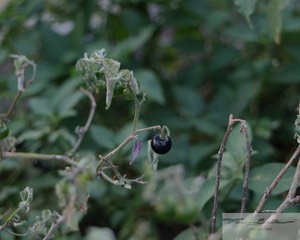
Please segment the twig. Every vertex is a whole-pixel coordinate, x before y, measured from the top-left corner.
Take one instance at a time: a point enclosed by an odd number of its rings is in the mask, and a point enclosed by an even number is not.
[[[129,89],[131,94],[134,99],[135,105],[135,110],[133,124],[132,132],[135,132],[136,131],[139,118],[140,110],[142,105],[146,98],[146,92],[143,93],[142,99],[143,100],[139,101],[135,93],[133,93],[133,91],[129,86],[128,90]]]
[[[27,87],[33,82],[36,74],[36,64],[32,61],[30,61],[27,57],[12,54],[9,56],[15,59],[15,72],[18,79],[18,85],[17,83],[18,91],[18,92],[13,101],[10,105],[9,108],[5,114],[3,118],[4,121],[7,121],[18,100]],[[25,81],[25,70],[28,65],[29,67],[29,65],[32,67],[33,71],[32,76],[29,80]]]
[[[18,152],[3,152],[2,154],[4,158],[22,158],[34,160],[54,160],[63,161],[71,165],[75,166],[79,166],[79,163],[75,161],[71,158],[65,155],[44,154],[35,153],[19,152]]]
[[[218,206],[218,196],[220,181],[222,164],[222,160],[225,149],[225,146],[227,142],[229,136],[233,128],[234,124],[240,122],[241,124],[241,131],[244,135],[246,147],[246,155],[245,174],[243,186],[242,194],[241,213],[244,212],[246,201],[248,186],[249,177],[250,165],[251,152],[251,148],[247,131],[247,125],[245,120],[239,119],[233,119],[233,115],[231,114],[230,113],[228,126],[221,143],[218,153],[217,171],[216,178],[215,187],[214,198],[212,216],[212,221],[211,225],[210,234],[215,233],[216,229],[216,218]]]
[[[96,102],[94,97],[91,92],[81,87],[80,90],[82,92],[89,97],[91,104],[89,115],[87,120],[84,126],[79,128],[77,133],[78,137],[76,142],[74,146],[71,151],[71,153],[75,153],[78,149],[80,146],[82,141],[85,134],[88,130],[90,126],[94,116],[96,107]]]
[[[47,235],[42,239],[44,240],[48,240],[52,238],[52,236],[57,229],[65,222],[65,217],[61,215],[59,215],[57,222],[54,224],[52,224],[48,232],[47,231]]]
[[[0,215],[0,220],[2,220],[4,216],[8,215],[11,211],[12,210],[10,207],[9,209],[4,212],[4,213]],[[3,230],[8,223],[8,221],[5,221],[3,225],[0,225],[0,231]]]
[[[245,173],[243,186],[242,197],[241,208],[240,212],[241,214],[244,213],[245,208],[246,204],[246,200],[247,196],[248,186],[250,171],[251,152],[252,150],[249,140],[247,128],[247,125],[245,121],[243,121],[241,127],[241,131],[243,134],[245,139],[246,149],[246,156],[245,169]]]
[[[156,125],[154,126],[138,129],[134,132],[129,135],[121,144],[112,151],[105,156],[99,155],[100,160],[99,161],[96,168],[96,172],[97,176],[99,176],[112,183],[115,185],[123,185],[126,183],[135,183],[144,184],[147,182],[140,180],[144,177],[145,173],[141,176],[137,178],[133,179],[126,179],[124,175],[123,177],[117,168],[117,166],[113,165],[111,161],[108,160],[113,157],[116,154],[133,139],[137,137],[135,136],[140,132],[156,129],[162,130],[160,129],[162,129],[160,125]],[[106,168],[112,169],[115,175],[118,179],[118,180],[114,179],[110,177],[106,174],[104,173],[104,169],[108,169]],[[103,163],[109,166],[103,167]]]
[[[14,99],[13,100],[13,101],[10,105],[8,110],[7,111],[4,116],[4,121],[6,122],[9,118],[10,114],[11,116],[12,111],[14,108],[18,100],[22,94],[22,91],[18,91],[18,92]]]
[[[253,214],[255,217],[262,209],[262,208],[276,186],[288,169],[292,164],[299,154],[300,152],[300,145],[299,145],[289,160],[286,164],[281,170],[276,177],[269,187],[268,186],[261,200],[258,205]]]
[[[229,119],[229,123],[227,129],[225,133],[219,149],[218,154],[217,170],[215,187],[214,198],[213,208],[212,217],[212,221],[210,233],[215,233],[216,219],[218,204],[218,193],[219,189],[221,172],[222,162],[223,155],[225,150],[225,146],[231,131],[232,131],[233,124],[232,120],[233,116],[234,115],[230,114]]]
[[[300,202],[300,196],[296,196],[295,198],[296,191],[299,183],[300,175],[300,159],[298,159],[298,162],[295,174],[288,193],[285,199],[276,210],[265,222],[262,227],[265,229],[265,228],[269,226],[269,224],[273,222],[274,220],[278,218],[279,214],[289,207],[296,204]]]

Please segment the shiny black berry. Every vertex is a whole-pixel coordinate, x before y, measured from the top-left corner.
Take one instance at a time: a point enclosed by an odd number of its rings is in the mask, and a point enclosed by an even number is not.
[[[168,136],[161,137],[161,136],[162,135],[158,134],[152,138],[151,143],[151,147],[154,152],[158,154],[166,154],[170,150],[172,146],[172,142],[170,137]]]

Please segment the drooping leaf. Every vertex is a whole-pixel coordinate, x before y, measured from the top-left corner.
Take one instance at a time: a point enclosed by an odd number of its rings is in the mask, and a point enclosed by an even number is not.
[[[129,87],[135,94],[139,94],[139,86],[137,81],[133,75],[133,72],[126,69],[122,70],[121,69],[118,75],[118,77],[125,81],[125,82]]]
[[[114,89],[116,84],[120,81],[120,79],[116,78],[118,74],[120,67],[120,63],[112,59],[104,59],[103,62],[103,70],[105,77],[107,89],[106,96],[106,109],[110,109],[109,108],[111,104],[114,93]]]
[[[142,148],[142,143],[137,137],[134,142],[134,146],[132,150],[132,156],[130,161],[130,165],[134,162],[139,153],[141,152]]]
[[[19,208],[20,208],[27,212],[30,210],[30,204],[32,203],[33,197],[33,189],[29,187],[27,187],[22,191],[20,192],[20,196],[22,201],[19,204]]]

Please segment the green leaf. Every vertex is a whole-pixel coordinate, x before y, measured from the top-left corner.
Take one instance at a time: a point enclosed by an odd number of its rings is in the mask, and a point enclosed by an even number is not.
[[[55,94],[53,97],[52,102],[52,104],[55,109],[59,109],[63,107],[62,105],[65,104],[65,99],[69,98],[69,96],[75,92],[78,85],[82,82],[81,78],[70,78],[63,84],[56,89]]]
[[[239,9],[240,13],[243,14],[248,22],[250,28],[253,28],[252,23],[250,17],[250,15],[252,15],[255,9],[255,7],[257,0],[235,0],[235,4]]]
[[[194,117],[200,113],[203,109],[204,108],[204,104],[202,99],[198,93],[193,89],[187,87],[181,86],[175,86],[173,90],[174,96],[176,99],[176,101],[180,110],[182,114],[190,117]]]
[[[29,105],[31,109],[35,114],[40,115],[47,117],[49,117],[53,116],[53,112],[54,112],[52,108],[51,107],[49,100],[45,98],[39,97],[35,97],[37,98],[33,98],[29,101]]]
[[[286,85],[295,84],[299,84],[300,82],[300,78],[299,80],[300,73],[299,64],[297,63],[289,63],[291,64],[286,64],[279,69],[280,70],[276,72],[276,75],[274,75],[273,80],[276,83],[278,83]]]
[[[183,240],[194,239],[195,237],[194,233],[194,229],[189,229],[191,228],[187,229],[183,231],[174,238],[174,240]]]
[[[61,119],[64,118],[76,115],[76,111],[73,109],[76,105],[83,97],[84,95],[80,92],[76,92],[64,98],[63,100],[58,107],[58,114]]]
[[[199,191],[197,198],[198,206],[199,210],[203,210],[202,209],[207,202],[214,196],[215,186],[215,177],[211,177],[204,182]],[[232,181],[230,180],[223,180],[221,179],[219,190],[220,190],[226,186]]]
[[[229,152],[235,161],[238,165],[243,164],[244,160],[245,162],[246,154],[246,146],[244,134],[240,132],[241,124],[237,124],[239,125],[235,125],[229,136],[226,146],[225,145],[226,152]],[[249,130],[250,127],[248,125],[248,132],[249,142],[251,142],[252,136],[250,129]]]
[[[9,196],[10,197],[18,192],[18,187],[14,186],[16,187],[12,186],[5,186],[1,188],[0,197],[0,201],[3,202],[5,201],[3,200],[9,200]]]
[[[107,228],[89,227],[88,230],[87,236],[83,239],[88,240],[92,240],[99,239],[100,235],[101,236],[101,240],[114,240],[116,239],[112,230],[108,228]]]
[[[165,104],[165,98],[161,84],[157,76],[153,71],[146,69],[142,69],[134,72],[136,77],[139,81],[141,89],[145,89],[147,92],[147,99],[150,99],[155,101],[160,104]]]
[[[272,182],[280,171],[285,165],[286,164],[280,163],[269,163],[261,166],[255,167],[255,168],[251,170],[250,174],[249,183],[249,189],[257,193],[262,194],[265,192],[267,187],[269,187]],[[290,188],[295,171],[295,167],[291,166],[284,175],[283,177],[273,191],[272,194],[276,195],[286,191]]]
[[[142,31],[137,35],[121,42],[115,47],[113,53],[112,51],[112,56],[113,56],[118,59],[122,59],[122,60],[128,56],[131,53],[135,51],[146,43],[146,42],[152,35],[155,29],[151,26],[147,27],[144,27]]]
[[[103,148],[112,149],[116,146],[115,136],[113,132],[113,131],[108,128],[98,125],[92,125],[89,132],[90,132],[91,136],[96,143]]]
[[[271,0],[273,1],[269,1],[268,8],[268,13],[269,31],[270,35],[278,45],[280,42],[280,35],[282,28],[282,11],[289,5],[290,1],[291,0]]]
[[[43,127],[45,128],[34,130],[29,130],[22,133],[17,139],[19,143],[27,140],[32,141],[32,140],[36,140],[42,137],[50,132],[50,128],[47,126]]]
[[[206,237],[205,230],[203,229],[197,229],[193,228],[190,228],[186,229],[179,233],[173,240],[190,240],[195,239],[195,231],[197,231],[199,239],[206,239],[207,235]]]

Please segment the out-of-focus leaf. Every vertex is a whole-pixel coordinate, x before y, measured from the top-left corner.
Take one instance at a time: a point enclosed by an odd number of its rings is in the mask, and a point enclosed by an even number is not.
[[[0,202],[1,202],[6,199],[9,200],[7,199],[11,196],[9,195],[13,195],[17,193],[18,191],[18,187],[8,186],[6,187],[2,187],[0,194]]]
[[[101,240],[114,240],[116,239],[112,230],[108,228],[102,228],[94,227],[90,227],[88,230],[87,236],[83,239],[88,240],[94,240],[99,239],[100,235],[101,236]]]
[[[76,115],[77,112],[73,109],[79,101],[83,98],[83,94],[80,92],[76,92],[64,98],[58,108],[58,114],[61,119],[64,118]]]
[[[76,89],[81,82],[82,84],[82,79],[78,77],[79,78],[72,78],[68,79],[65,83],[60,86],[55,90],[55,94],[52,97],[52,104],[56,109],[60,109],[65,102],[67,98],[71,98],[70,97],[70,95],[78,91]],[[69,99],[69,100],[67,102],[71,100]],[[73,104],[72,102],[71,106]],[[68,104],[70,104],[69,102]]]
[[[125,40],[121,42],[113,49],[112,56],[118,59],[125,60],[128,55],[128,54],[133,52],[137,50],[139,48],[144,45],[146,41],[150,38],[154,31],[154,28],[151,26],[143,28],[143,29],[139,34],[135,36]]]
[[[29,101],[29,105],[31,109],[35,114],[40,115],[47,117],[49,117],[53,116],[54,112],[54,109],[51,108],[50,99],[39,97],[35,97],[37,98],[33,98]]]
[[[249,42],[256,42],[259,38],[259,37],[258,33],[246,27],[244,27],[239,25],[235,25],[230,28],[228,28],[224,30],[224,34],[235,39],[238,39],[242,41]]]
[[[274,40],[277,44],[279,44],[281,40],[280,37],[282,26],[282,11],[287,7],[290,2],[290,0],[273,0],[268,3],[268,13],[269,31],[270,35]]]
[[[250,173],[249,184],[249,189],[259,194],[264,194],[265,192],[267,187],[269,187],[272,182],[284,166],[286,164],[280,163],[269,163],[261,166],[256,167],[252,169]],[[280,181],[273,191],[272,194],[276,195],[288,190],[290,187],[295,171],[295,167],[291,166]]]
[[[235,4],[238,6],[239,10],[245,17],[248,22],[249,26],[252,28],[253,28],[252,23],[250,17],[250,15],[252,15],[255,9],[255,7],[257,0],[235,0]]]
[[[294,63],[292,64],[287,64],[281,68],[273,78],[274,82],[286,85],[291,84],[299,84],[300,82],[300,69],[298,63]]]
[[[195,239],[195,231],[198,235],[199,239],[206,239],[207,236],[204,229],[193,228],[189,228],[185,230],[184,230],[177,235],[173,240],[190,240]]]
[[[143,69],[135,72],[135,75],[139,82],[141,87],[141,89],[143,89],[147,91],[147,99],[156,101],[157,102],[161,104],[163,104],[165,103],[165,99],[162,87],[157,76],[156,75],[153,71],[145,69]]]
[[[196,116],[203,110],[204,106],[203,101],[201,97],[195,90],[196,89],[192,89],[182,86],[177,86],[173,88],[174,96],[175,97],[178,104],[179,109],[181,113],[187,116],[191,116],[195,117]]]
[[[200,143],[198,144],[192,145],[188,153],[189,157],[190,160],[191,158],[191,164],[196,167],[198,163],[205,160],[206,158],[212,154],[212,153],[217,151],[218,145],[217,145],[213,143]]]
[[[203,184],[200,189],[197,198],[198,208],[201,210],[208,201],[213,197],[215,189],[215,177],[213,177],[208,179],[203,183]],[[220,190],[228,185],[231,181],[232,180],[223,180],[221,179],[219,190]]]
[[[90,131],[91,136],[96,143],[103,148],[112,149],[116,146],[115,137],[113,131],[103,126],[97,125],[91,125]]]
[[[40,138],[46,134],[48,134],[50,132],[50,128],[46,126],[47,127],[41,128],[43,129],[33,130],[28,130],[23,133],[19,136],[17,140],[19,141],[17,142],[22,142],[28,140],[36,140]]]

